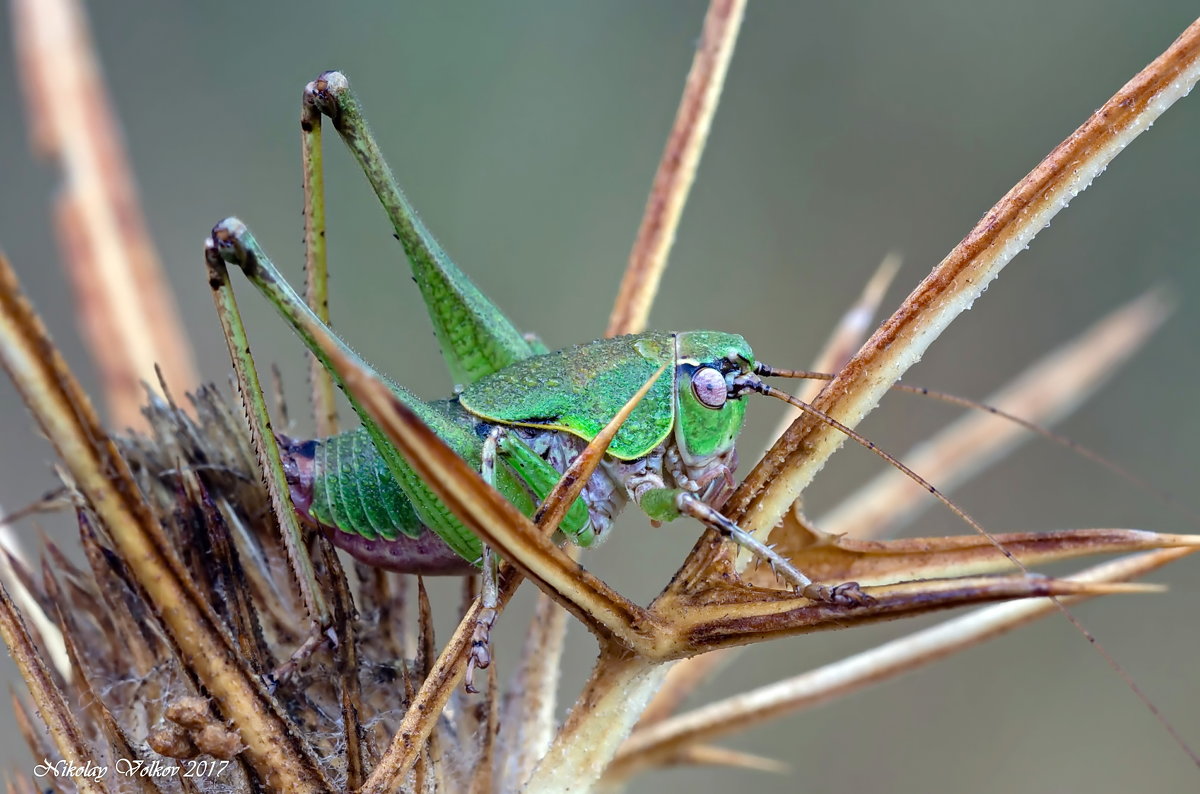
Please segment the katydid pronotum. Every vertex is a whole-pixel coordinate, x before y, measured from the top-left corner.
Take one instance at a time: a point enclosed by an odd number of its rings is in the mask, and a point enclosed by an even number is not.
[[[653,384],[609,445],[607,455],[561,523],[560,533],[582,547],[603,539],[615,513],[632,500],[656,523],[688,514],[752,552],[807,597],[847,604],[866,603],[870,597],[854,581],[832,585],[814,582],[771,548],[731,523],[719,510],[733,490],[737,439],[745,412],[742,396],[751,391],[777,397],[818,416],[898,467],[995,543],[987,531],[922,478],[852,430],[765,383],[762,377],[812,377],[814,373],[776,369],[757,361],[743,337],[718,331],[654,332],[597,341],[554,352],[521,333],[449,259],[413,211],[376,146],[344,75],[328,71],[305,88],[303,118],[310,279],[324,279],[321,118],[329,117],[375,189],[410,260],[450,373],[462,389],[451,399],[427,403],[383,376],[395,396],[521,511],[531,516],[567,466],[644,384]],[[418,476],[351,395],[350,401],[363,423],[360,429],[318,440],[296,441],[272,436],[258,389],[243,383],[251,413],[262,418],[264,454],[286,482],[296,513],[322,529],[336,545],[366,563],[402,572],[444,574],[484,573],[484,620],[471,660],[472,668],[489,664],[485,634],[495,615],[494,567],[488,551]],[[252,367],[224,265],[237,265],[292,326],[327,371],[335,372],[318,339],[329,341],[372,372],[284,280],[242,222],[230,217],[215,226],[205,248],[211,285],[238,370]],[[1024,566],[997,544],[1019,568]]]

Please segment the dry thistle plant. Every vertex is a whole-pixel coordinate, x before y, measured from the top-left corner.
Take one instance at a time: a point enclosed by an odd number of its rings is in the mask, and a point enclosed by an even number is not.
[[[51,543],[41,569],[9,552],[0,605],[0,627],[33,699],[13,698],[17,721],[36,760],[63,761],[81,775],[11,771],[11,790],[167,790],[558,791],[619,790],[636,774],[668,764],[780,769],[775,760],[723,748],[728,734],[876,682],[1056,610],[1056,603],[1028,596],[1078,597],[1142,589],[1122,583],[1190,552],[1195,537],[1115,529],[998,536],[1025,565],[1108,552],[1139,552],[1067,579],[1031,578],[982,535],[871,542],[866,536],[913,508],[912,489],[899,489],[895,472],[814,527],[796,507],[798,497],[845,436],[810,413],[793,420],[725,507],[731,519],[777,544],[797,566],[823,582],[860,581],[873,600],[862,605],[813,601],[779,588],[770,572],[750,569],[712,532],[702,537],[677,573],[662,571],[663,592],[648,606],[637,605],[588,572],[547,537],[557,520],[543,517],[536,526],[488,488],[378,382],[332,350],[329,354],[348,386],[446,504],[509,563],[500,584],[506,599],[526,577],[541,591],[520,659],[492,669],[485,696],[466,696],[460,688],[478,604],[471,604],[454,635],[436,643],[424,585],[361,566],[347,569],[321,536],[290,548],[265,491],[243,417],[212,388],[195,390],[188,354],[153,275],[153,253],[122,242],[145,239],[136,201],[78,8],[69,0],[14,3],[15,30],[38,143],[59,157],[67,176],[61,218],[71,270],[93,297],[84,310],[107,357],[97,357],[114,426],[121,427],[146,398],[134,385],[154,361],[183,362],[149,402],[139,434],[111,436],[50,341],[6,261],[0,274],[0,358],[59,456],[78,518],[83,566]],[[1006,195],[867,340],[864,316],[881,303],[887,266],[835,330],[813,368],[840,373],[809,397],[820,411],[852,428],[1035,233],[1200,76],[1200,22],[1123,88]],[[643,330],[721,91],[744,10],[741,1],[713,0],[607,334]],[[741,646],[976,603],[1011,600],[787,681],[683,713],[680,706]],[[1069,409],[1153,330],[1165,310],[1161,295],[1134,300],[1045,361],[992,401],[1007,411],[1043,423]],[[962,478],[1011,445],[1015,428],[970,419],[933,440],[915,469],[941,485]],[[585,687],[560,726],[555,703],[568,614],[587,625],[601,651]],[[304,644],[330,635],[335,635],[276,687],[267,676]],[[314,589],[293,573],[312,564]],[[312,632],[318,604],[330,621]]]

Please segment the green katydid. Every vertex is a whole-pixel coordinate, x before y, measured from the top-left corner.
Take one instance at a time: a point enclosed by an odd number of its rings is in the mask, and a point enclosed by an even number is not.
[[[371,180],[411,261],[451,374],[465,389],[453,399],[426,404],[390,380],[393,391],[465,459],[480,467],[486,450],[494,449],[504,465],[495,469],[495,486],[511,501],[529,514],[555,483],[565,467],[656,369],[669,362],[669,376],[661,378],[619,431],[608,451],[609,463],[591,481],[559,529],[579,545],[588,547],[603,537],[615,513],[630,499],[642,506],[652,520],[667,521],[688,513],[717,528],[771,563],[787,579],[818,598],[861,598],[855,585],[832,589],[815,585],[772,550],[721,519],[716,511],[732,491],[737,439],[744,415],[743,392],[754,389],[756,363],[749,345],[740,336],[718,332],[650,333],[599,341],[552,353],[520,333],[447,257],[413,211],[375,145],[344,76],[332,71],[308,85],[305,104],[330,117]],[[482,558],[481,544],[436,499],[396,454],[378,450],[386,445],[368,420],[361,429],[320,441],[285,442],[285,461],[294,502],[302,515],[328,530],[336,544],[369,563],[407,572],[458,573],[472,571]],[[209,248],[230,264],[238,264],[317,353],[303,322],[321,322],[282,278],[242,223],[230,218],[214,228]],[[320,168],[319,115],[306,113],[305,137],[316,135],[317,145],[306,145],[310,168]]]
[[[820,416],[902,469],[948,505],[949,501],[910,469],[834,420],[764,384],[762,376],[810,377],[817,373],[774,369],[757,361],[743,337],[718,331],[653,332],[602,340],[554,352],[523,335],[449,259],[413,211],[376,146],[344,76],[329,71],[306,87],[302,120],[306,161],[306,211],[311,262],[323,259],[323,201],[320,195],[320,119],[329,117],[372,183],[410,260],[450,372],[463,389],[451,399],[427,403],[385,377],[394,394],[522,511],[531,516],[569,464],[655,371],[666,368],[614,437],[606,456],[559,527],[561,534],[583,547],[602,541],[615,513],[632,500],[655,522],[690,515],[746,548],[809,597],[856,605],[870,599],[853,582],[831,586],[815,583],[770,548],[728,521],[718,510],[733,491],[737,440],[744,416],[746,391],[771,394]],[[315,441],[282,440],[282,466],[296,511],[358,560],[397,571],[442,574],[491,572],[485,547],[439,500],[352,399],[363,424],[359,429]],[[216,225],[206,245],[211,281],[219,305],[232,305],[222,263],[236,264],[290,323],[328,371],[332,371],[313,335],[322,332],[361,362],[286,283],[241,221],[231,218]],[[471,661],[480,667],[488,662],[486,652],[477,650]],[[975,522],[951,504],[952,509],[987,536]],[[241,352],[232,334],[229,340],[235,359]]]

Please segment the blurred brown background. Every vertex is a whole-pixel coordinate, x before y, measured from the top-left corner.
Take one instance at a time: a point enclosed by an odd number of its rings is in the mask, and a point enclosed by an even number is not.
[[[201,242],[213,221],[239,213],[297,280],[301,249],[298,101],[302,85],[326,67],[346,70],[403,185],[451,254],[521,324],[557,347],[601,333],[698,36],[705,3],[360,4],[127,2],[92,7],[94,31],[153,229],[206,379],[225,380],[229,368],[201,268]],[[749,10],[721,107],[652,322],[662,328],[716,327],[745,334],[761,357],[780,366],[805,366],[886,250],[899,249],[907,262],[884,307],[889,311],[999,196],[1191,21],[1195,4],[1019,0],[1009,3],[753,3]],[[917,673],[731,739],[727,744],[790,762],[792,777],[723,770],[670,770],[639,779],[633,791],[717,792],[744,785],[762,791],[1195,791],[1200,773],[1083,639],[1062,618],[1053,618]],[[1066,424],[1063,430],[1195,504],[1200,277],[1194,264],[1200,244],[1200,104],[1194,98],[1173,109],[1038,238],[909,375],[915,383],[981,398],[1031,361],[1122,302],[1156,284],[1172,292],[1180,308],[1142,354]],[[364,181],[336,149],[330,161],[329,213],[335,325],[365,356],[431,399],[450,389],[402,255]],[[1102,525],[1197,532],[1162,504],[1059,448],[1036,441],[956,496],[992,531]],[[1171,584],[1170,594],[1112,599],[1079,607],[1079,615],[1193,744],[1200,745],[1198,565],[1186,561],[1153,577]],[[94,388],[47,215],[57,172],[30,157],[16,84],[0,86],[0,240],[78,373]],[[627,593],[650,599],[689,549],[696,530],[684,524],[654,530],[632,515],[608,543],[584,560]],[[705,701],[801,671],[916,628],[908,623],[783,641],[747,652],[702,694]],[[0,505],[14,509],[52,487],[51,450],[33,431],[12,387],[0,385]],[[898,394],[862,427],[884,447],[898,452],[958,415],[950,408]],[[304,362],[299,346],[260,300],[246,298],[258,356],[284,368],[294,413],[304,413]],[[879,466],[869,454],[847,448],[809,491],[816,516]],[[563,684],[569,702],[594,659],[594,641],[575,627]],[[751,461],[779,415],[774,403],[753,408],[742,460]],[[30,765],[7,720],[0,720],[0,766]],[[967,533],[945,510],[933,509],[914,530],[922,534]],[[523,630],[515,612],[499,623],[500,659]],[[0,62],[12,73],[10,30],[0,20]],[[42,523],[70,543],[66,521]],[[27,548],[37,550],[35,526],[24,523]],[[458,599],[450,594],[440,617],[449,622]]]

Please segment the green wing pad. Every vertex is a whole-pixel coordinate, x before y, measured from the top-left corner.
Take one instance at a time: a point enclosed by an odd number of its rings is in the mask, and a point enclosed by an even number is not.
[[[659,367],[674,360],[674,335],[656,332],[597,341],[522,360],[471,385],[460,394],[460,404],[473,414],[496,423],[561,430],[591,441]],[[627,461],[644,456],[664,441],[672,429],[674,372],[669,371],[660,377],[622,426],[608,449],[611,456]]]

